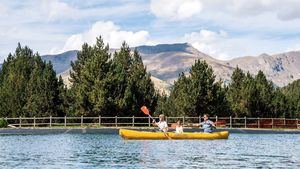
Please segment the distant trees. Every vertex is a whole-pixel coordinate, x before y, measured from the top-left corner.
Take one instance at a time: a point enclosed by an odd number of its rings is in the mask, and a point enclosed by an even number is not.
[[[275,87],[271,81],[268,81],[266,77],[262,71],[259,71],[257,75],[252,76],[249,72],[245,73],[238,67],[234,70],[231,78],[232,80],[228,86],[221,86],[222,82],[215,82],[215,77],[212,68],[210,67],[203,61],[197,60],[190,70],[189,75],[180,74],[178,79],[174,84],[173,88],[169,97],[164,96],[160,96],[158,100],[158,106],[156,110],[157,113],[164,113],[170,116],[198,116],[202,114],[208,113],[212,115],[222,116],[247,117],[299,117],[300,113],[300,80],[293,83],[282,89]]]
[[[289,101],[289,96],[284,94],[280,88],[274,87],[273,83],[267,80],[266,77],[262,71],[259,71],[257,75],[253,76],[248,73],[245,74],[241,69],[237,67],[233,72],[232,77],[232,83],[228,87],[226,95],[228,100],[230,103],[231,109],[235,116],[240,117],[248,116],[249,117],[295,117],[297,112],[299,112],[295,106],[300,99],[294,101]],[[293,96],[296,94],[292,94]]]
[[[208,113],[214,115],[225,116],[230,115],[230,111],[228,102],[225,96],[225,89],[221,87],[222,82],[215,82],[215,76],[211,67],[204,61],[197,60],[191,68],[189,72],[190,76],[186,76],[183,72],[175,83],[172,90],[169,98],[161,97],[159,101],[159,106],[157,112],[164,113],[171,116],[198,116],[202,114]]]
[[[300,79],[299,79],[282,88],[281,91],[283,92],[284,96],[281,96],[281,98],[285,96],[287,97],[284,99],[284,103],[282,103],[283,101],[280,103],[285,105],[286,106],[282,108],[281,112],[284,113],[283,116],[292,117],[300,117]],[[288,104],[283,104],[286,103]]]
[[[32,50],[27,47],[22,48],[19,43],[14,55],[9,54],[6,61],[4,61],[2,70],[0,72],[0,116],[5,117],[32,116],[63,116],[64,112],[61,105],[61,97],[59,88],[64,88],[64,83],[59,83],[51,63],[43,62],[38,53],[33,54]]]

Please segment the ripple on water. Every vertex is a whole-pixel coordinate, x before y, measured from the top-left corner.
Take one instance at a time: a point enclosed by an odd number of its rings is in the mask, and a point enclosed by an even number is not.
[[[300,136],[295,134],[272,135],[272,134],[261,135],[249,134],[231,134],[228,140],[129,140],[122,140],[118,135],[84,134],[62,134],[58,135],[20,135],[0,136],[0,168],[187,168],[285,168],[300,168]]]

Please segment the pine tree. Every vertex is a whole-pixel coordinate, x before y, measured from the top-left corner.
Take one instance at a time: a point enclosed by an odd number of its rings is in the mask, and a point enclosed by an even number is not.
[[[243,102],[243,98],[241,94],[242,92],[243,84],[245,79],[245,75],[242,70],[238,67],[236,67],[233,72],[231,78],[231,82],[228,86],[227,95],[226,93],[227,98],[230,103],[230,106],[233,113],[236,117],[241,115],[244,114]]]
[[[272,109],[271,110],[273,94],[274,88],[271,82],[266,79],[266,77],[262,71],[259,71],[255,78],[255,86],[257,93],[256,98],[254,103],[255,111],[253,109],[252,114],[255,117],[270,117]]]
[[[140,115],[140,109],[143,105],[147,106],[150,110],[154,110],[156,106],[157,102],[157,95],[154,88],[154,85],[151,80],[151,75],[147,72],[145,67],[142,61],[142,58],[136,48],[133,53],[132,60],[132,64],[128,84],[130,87],[132,95],[132,100],[133,104],[132,105],[131,112],[133,112],[133,115],[138,116]]]
[[[9,54],[8,59],[4,62],[2,71],[0,73],[0,86],[1,90],[0,95],[0,101],[1,99],[0,108],[1,116],[15,117],[24,116],[46,116],[51,115],[56,116],[58,112],[58,108],[59,104],[56,103],[59,94],[58,92],[57,79],[51,63],[44,63],[40,57],[38,53],[33,54],[32,50],[27,47],[22,48],[19,43],[14,55]]]
[[[171,100],[168,96],[163,93],[162,95],[158,95],[157,98],[157,105],[155,111],[154,116],[158,116],[160,114],[165,114],[167,116],[175,116],[173,112],[174,108],[175,107],[171,107],[171,103],[168,102]]]
[[[287,105],[286,103],[287,110],[285,114],[282,116],[286,117],[290,117],[295,118],[295,117],[299,118],[300,116],[300,80],[297,80],[293,82],[286,86],[281,89],[282,92],[285,96],[287,100]]]
[[[290,105],[287,99],[287,98],[279,88],[276,88],[274,91],[273,95],[274,95],[272,99],[272,110],[269,115],[269,117],[296,117],[289,113],[289,105]]]
[[[58,116],[62,117],[66,115],[68,113],[69,113],[71,105],[69,101],[71,99],[68,96],[68,91],[66,86],[63,81],[62,76],[59,76],[58,81],[58,93],[59,93],[57,101],[57,103],[55,103],[59,105],[58,110]]]
[[[187,77],[183,72],[178,79],[174,84],[173,89],[167,102],[172,109],[172,115],[177,116],[198,116],[203,114],[208,113],[212,115],[222,115],[230,113],[229,105],[226,99],[225,94],[225,90],[221,86],[221,82],[215,82],[215,76],[211,67],[204,61],[197,60],[190,70],[190,76]]]
[[[110,90],[111,92],[110,99],[110,105],[112,110],[114,110],[115,114],[119,116],[126,115],[130,116],[134,115],[137,116],[141,115],[140,112],[140,107],[145,105],[153,111],[156,105],[157,101],[157,96],[150,78],[150,74],[147,73],[145,67],[143,63],[140,55],[137,50],[134,50],[133,55],[128,45],[124,42],[121,47],[119,51],[114,53],[114,57],[112,61],[111,72],[109,76],[111,83],[112,81]]]
[[[169,98],[167,103],[170,104],[166,107],[170,107],[169,111],[170,112],[166,114],[179,117],[180,116],[196,116],[196,110],[195,112],[196,106],[196,96],[194,95],[194,91],[191,90],[191,79],[187,77],[186,77],[184,73],[180,73],[178,80],[175,82]]]
[[[105,84],[105,80],[107,77],[108,72],[110,68],[110,61],[109,46],[104,44],[103,40],[100,36],[97,40],[96,44],[92,47],[87,44],[82,45],[82,50],[78,52],[76,61],[71,63],[72,70],[70,74],[71,78],[70,80],[72,84],[71,89],[74,101],[74,107],[76,111],[76,115],[88,115],[92,116],[99,115],[103,114],[105,112],[106,98],[107,92]]]
[[[128,110],[129,105],[133,105],[132,98],[131,86],[128,85],[130,70],[131,72],[132,59],[129,46],[124,42],[121,47],[119,51],[114,53],[114,56],[112,61],[112,65],[110,70],[111,74],[110,73],[111,86],[110,90],[112,93],[110,96],[111,105],[112,105],[111,109],[114,109],[115,114],[113,115],[123,116]]]
[[[43,116],[56,116],[62,114],[59,109],[62,103],[60,102],[58,84],[58,79],[56,78],[56,74],[51,63],[44,63],[39,57],[36,62],[36,66],[31,74],[26,90],[27,98],[26,106],[24,107],[27,116],[31,117],[36,115]]]
[[[125,116],[140,115],[140,107],[144,105],[148,106],[152,111],[155,108],[157,99],[153,84],[148,73],[137,50],[132,53],[128,45],[124,42],[119,50],[114,52],[113,58],[109,53],[109,47],[104,45],[103,41],[101,37],[97,39],[97,43],[92,47],[86,44],[83,45],[82,50],[78,54],[78,60],[71,64],[72,66],[71,78],[72,86],[71,90],[74,106],[71,111],[76,110],[76,115],[86,115],[93,116],[97,115],[108,116]]]

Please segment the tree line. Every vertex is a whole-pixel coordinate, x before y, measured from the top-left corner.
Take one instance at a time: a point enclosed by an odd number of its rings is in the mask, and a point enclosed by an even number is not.
[[[0,71],[0,117],[39,116],[100,116],[141,116],[140,107],[145,105],[155,114],[163,113],[169,116],[198,116],[206,113],[219,116],[250,117],[286,117],[293,118],[300,117],[300,80],[296,81],[285,87],[281,88],[277,87],[260,71],[256,75],[252,75],[248,72],[243,72],[240,68],[236,67],[232,75],[230,84],[226,85],[221,81],[217,81],[212,69],[205,61],[197,60],[191,68],[188,74],[181,73],[172,88],[170,96],[160,95],[156,91],[140,55],[136,49],[133,50],[124,42],[118,51],[111,53],[108,45],[104,44],[103,40],[100,36],[94,45],[83,44],[82,49],[78,52],[76,61],[71,63],[70,80],[72,84],[69,89],[65,86],[61,77],[57,77],[51,63],[43,61],[38,53],[34,53],[27,47],[22,47],[19,43],[14,54],[9,54]]]
[[[259,71],[256,75],[252,75],[248,72],[244,72],[238,67],[235,68],[231,77],[231,82],[229,85],[225,85],[220,81],[216,81],[212,68],[204,61],[197,60],[191,68],[188,76],[182,73],[174,84],[170,97],[164,96],[159,97],[158,103],[157,112],[166,114],[170,116],[199,116],[207,113],[216,116],[227,117],[225,116],[242,117],[283,117],[292,118],[300,116],[300,79],[283,88],[275,87],[273,83],[267,79],[263,72]]]

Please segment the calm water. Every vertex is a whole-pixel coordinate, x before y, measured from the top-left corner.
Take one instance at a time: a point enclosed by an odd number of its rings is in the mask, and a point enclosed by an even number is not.
[[[12,135],[0,136],[0,168],[209,168],[300,168],[300,135],[285,134],[281,135],[274,134],[264,135],[231,134],[229,140],[175,140],[153,141],[144,141],[122,140],[118,135],[84,134],[62,134],[60,135]]]

